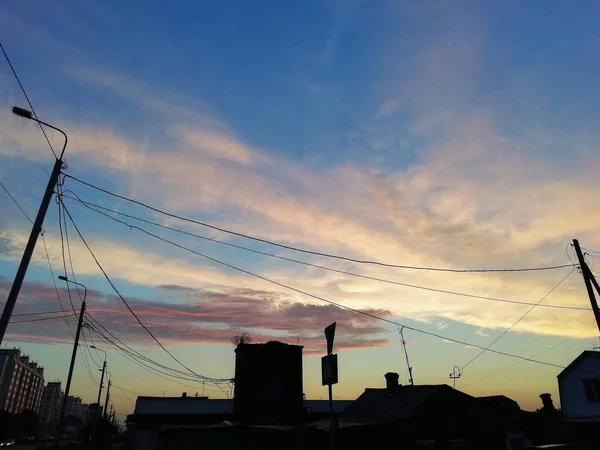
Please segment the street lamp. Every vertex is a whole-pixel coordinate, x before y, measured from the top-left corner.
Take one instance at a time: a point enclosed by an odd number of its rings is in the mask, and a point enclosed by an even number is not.
[[[59,419],[58,431],[55,438],[57,446],[62,433],[62,422],[64,419],[67,399],[69,395],[70,388],[79,342],[83,321],[83,319],[86,307],[87,289],[85,285],[71,280],[64,276],[57,276],[60,280],[83,287],[84,291],[84,296],[81,307],[72,353],[70,365],[65,390],[61,407],[61,413]]]
[[[90,348],[100,351],[104,353],[104,360],[102,369],[98,369],[102,372],[101,379],[101,381],[99,387],[97,402],[98,406],[100,405],[101,394],[103,386],[103,381],[105,373],[107,362],[106,364],[107,352],[102,349],[100,349],[93,345],[91,345]]]
[[[0,346],[2,343],[24,279],[40,233],[41,233],[44,220],[56,185],[63,166],[62,159],[67,145],[68,139],[67,135],[60,129],[38,119],[33,116],[32,112],[22,108],[14,106],[11,111],[16,115],[26,119],[31,120],[60,132],[64,137],[64,143],[60,155],[56,160],[37,214],[26,246],[5,305],[0,321]]]
[[[98,396],[97,398],[94,424],[92,432],[92,440],[96,439],[95,438],[97,425],[99,420],[101,416],[100,411],[100,405],[101,395],[103,387],[103,381],[107,365],[106,359],[107,355],[106,351],[95,346],[91,344],[90,348],[100,351],[104,353],[104,360],[102,369],[98,369],[102,372],[100,386],[99,384]],[[107,390],[107,400],[109,394]]]

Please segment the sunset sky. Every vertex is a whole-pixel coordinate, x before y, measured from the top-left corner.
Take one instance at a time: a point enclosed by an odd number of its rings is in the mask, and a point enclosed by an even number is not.
[[[568,265],[577,259],[569,243],[576,237],[586,249],[590,268],[600,265],[599,173],[600,61],[599,3],[591,1],[570,2],[380,1],[271,1],[143,2],[4,2],[0,7],[0,36],[40,118],[67,131],[66,174],[169,212],[284,245],[356,259],[411,266],[462,269],[497,269]],[[448,376],[454,366],[464,367],[481,350],[452,340],[486,347],[558,284],[555,290],[491,348],[564,367],[599,336],[580,273],[571,267],[543,271],[463,273],[390,268],[300,253],[175,219],[110,196],[67,178],[62,189],[91,203],[219,241],[207,241],[122,217],[117,218],[244,271],[222,265],[113,221],[65,197],[68,210],[105,271],[139,317],[174,356],[198,374],[218,378],[233,377],[234,350],[229,337],[245,330],[259,343],[274,339],[304,346],[304,388],[308,398],[327,397],[320,381],[320,358],[325,350],[323,327],[336,320],[341,381],[333,390],[337,398],[354,399],[367,387],[384,386],[384,372],[397,371],[406,383],[406,365],[395,322],[404,324],[416,384],[452,383]],[[30,216],[34,218],[53,163],[52,153],[36,123],[11,115],[11,105],[29,107],[5,60],[0,61],[0,180]],[[559,403],[555,377],[562,369],[487,352],[466,367],[456,387],[474,395],[507,394],[529,410],[540,406],[539,393],[550,392]],[[69,221],[67,230],[75,276],[88,287],[89,313],[123,341],[154,361],[183,371],[143,330],[112,290]],[[180,396],[183,391],[219,398],[225,395],[212,385],[183,380],[184,387],[138,367],[86,328],[86,343],[106,350],[113,382],[127,392],[114,389],[114,403],[120,417],[132,411],[136,394]],[[65,379],[73,340],[64,319],[10,324],[5,346],[17,346],[45,367],[45,380]],[[0,299],[6,299],[31,226],[4,191],[0,191]],[[14,314],[61,309],[40,239]],[[95,402],[102,354],[81,347],[71,390],[88,402]],[[44,224],[46,245],[55,277],[63,271],[57,204],[53,201]],[[249,252],[222,242],[346,272],[435,289],[509,300],[505,302],[447,294],[352,276]],[[368,317],[302,294],[298,290],[365,312]],[[62,304],[71,308],[63,281],[58,284]],[[60,149],[62,136],[48,130],[53,147]],[[14,316],[14,322],[34,316]]]

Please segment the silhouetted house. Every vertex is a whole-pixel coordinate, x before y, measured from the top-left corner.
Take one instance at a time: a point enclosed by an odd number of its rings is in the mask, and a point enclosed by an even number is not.
[[[600,352],[596,351],[584,351],[561,372],[558,376],[558,383],[563,420],[577,422],[600,422]]]
[[[320,415],[324,416],[329,414],[329,400],[305,400],[304,405],[306,413],[312,415],[311,419],[316,419],[315,415]],[[332,404],[334,412],[339,414],[344,413],[349,406],[355,401],[353,400],[333,400]]]
[[[271,341],[263,344],[239,344],[236,349],[234,405],[234,415],[241,421],[249,423],[256,423],[274,425],[281,425],[295,423],[302,420],[305,411],[303,403],[302,352],[303,346],[291,345],[275,341]]]
[[[488,402],[497,406],[503,407],[515,410],[521,410],[519,404],[514,400],[510,398],[503,395],[494,395],[492,396],[486,396],[476,397],[478,399]]]
[[[202,426],[213,426],[232,419],[233,404],[231,399],[210,399],[206,397],[188,397],[185,393],[180,397],[153,397],[141,396],[137,398],[134,413],[127,417],[128,443],[130,448],[137,450],[145,450],[154,449],[161,430],[177,427]]]
[[[353,448],[361,448],[363,438],[376,438],[381,442],[372,442],[373,447],[386,442],[393,442],[409,446],[420,440],[429,440],[450,445],[450,440],[471,445],[484,444],[486,448],[504,448],[507,432],[520,429],[524,425],[525,417],[521,410],[512,406],[499,405],[495,402],[476,398],[445,385],[426,385],[402,386],[397,383],[397,374],[387,373],[386,378],[386,388],[369,388],[347,409],[341,424],[340,437],[344,444]],[[351,424],[361,423],[369,427],[344,427],[344,423]]]

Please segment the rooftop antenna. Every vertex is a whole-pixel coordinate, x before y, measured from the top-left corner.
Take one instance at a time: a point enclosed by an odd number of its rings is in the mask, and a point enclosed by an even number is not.
[[[459,367],[458,366],[454,366],[452,373],[450,373],[449,378],[453,380],[453,389],[456,389],[455,385],[456,383],[456,379],[460,378],[461,376],[461,372]]]
[[[402,326],[399,330],[400,338],[401,336],[401,341],[403,348],[406,360],[406,363],[408,371],[408,381],[411,386],[413,386],[414,382],[412,374],[412,367],[410,366],[408,353],[407,351],[406,342],[404,338],[403,332],[404,326]]]

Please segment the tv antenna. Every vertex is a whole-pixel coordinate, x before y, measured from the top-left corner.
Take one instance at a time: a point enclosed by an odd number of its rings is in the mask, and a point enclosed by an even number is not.
[[[401,336],[401,341],[403,348],[405,356],[408,373],[408,381],[411,386],[413,386],[414,382],[412,372],[412,368],[410,365],[406,344],[403,333],[404,326],[402,326],[399,330],[400,338]]]
[[[460,378],[461,376],[461,372],[459,367],[458,366],[454,366],[452,373],[450,373],[449,378],[453,380],[453,389],[456,389],[455,385],[456,383],[456,379]]]

